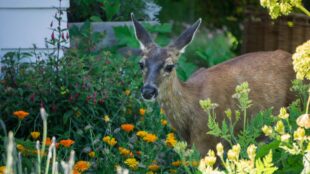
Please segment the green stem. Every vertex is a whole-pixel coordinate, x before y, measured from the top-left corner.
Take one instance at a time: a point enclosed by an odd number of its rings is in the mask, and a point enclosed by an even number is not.
[[[15,131],[14,136],[15,136],[19,129],[21,125],[21,120],[19,118],[18,123],[18,125]]]
[[[308,114],[308,112],[310,101],[310,95],[308,98],[306,109],[306,114]]]
[[[246,109],[243,110],[244,114],[244,120],[243,129],[245,132],[246,126],[246,116],[247,118],[246,113]]]
[[[310,16],[310,12],[302,5],[301,4],[296,6],[296,7],[302,11],[304,13],[309,16]]]

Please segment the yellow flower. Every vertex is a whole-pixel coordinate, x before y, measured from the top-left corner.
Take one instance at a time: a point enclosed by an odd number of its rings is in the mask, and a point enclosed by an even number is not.
[[[215,164],[216,160],[215,154],[213,150],[209,150],[208,153],[208,154],[204,159],[206,165],[211,167]]]
[[[282,119],[286,119],[290,116],[289,115],[287,112],[285,107],[282,107],[280,110],[280,112],[278,116],[278,117]]]
[[[304,129],[300,127],[299,126],[295,132],[294,130],[294,140],[303,141],[305,137],[305,129]]]
[[[167,124],[167,120],[163,119],[161,119],[161,124],[164,126],[168,125]]]
[[[27,149],[22,145],[20,144],[17,144],[16,147],[18,151],[23,152]]]
[[[103,119],[106,123],[110,121],[110,119],[108,115],[105,115]]]
[[[21,111],[16,111],[12,114],[15,116],[19,119],[22,120],[29,115],[29,113],[25,111],[19,110]]]
[[[279,133],[280,134],[284,134],[285,132],[285,128],[283,123],[281,120],[277,122],[275,127],[275,131]]]
[[[145,115],[146,110],[144,108],[140,108],[139,111],[140,115],[143,116]]]
[[[37,140],[40,135],[40,132],[34,131],[35,132],[31,132],[31,137],[36,140],[36,138]]]
[[[176,167],[180,166],[182,162],[179,160],[177,161],[175,161],[171,163],[171,165]]]
[[[147,142],[153,143],[158,139],[156,135],[154,134],[149,134],[149,133],[143,137],[143,140]]]
[[[105,136],[102,140],[106,143],[110,145],[111,146],[113,146],[118,143],[116,142],[118,141],[114,140],[116,139],[110,136]]]
[[[172,147],[174,147],[177,142],[177,140],[175,138],[174,133],[169,133],[167,136],[166,141],[165,141],[167,146]]]
[[[237,159],[237,155],[235,151],[234,153],[234,151],[230,149],[227,154],[227,158],[231,161],[235,161]]]
[[[270,136],[272,133],[272,127],[270,126],[264,125],[262,128],[262,130],[265,135],[266,136]]]
[[[148,133],[145,131],[138,131],[136,134],[137,136],[142,138],[146,136]]]
[[[284,142],[288,142],[288,141],[290,138],[291,137],[290,134],[283,134],[281,137],[281,141]]]
[[[134,158],[128,158],[123,162],[132,169],[134,170],[138,168],[139,162]]]
[[[247,153],[250,160],[254,161],[256,155],[256,151],[257,147],[253,144],[251,144],[247,149]]]
[[[6,166],[0,166],[0,174],[5,174]]]
[[[128,96],[130,95],[131,91],[127,89],[127,90],[124,91],[125,95]]]
[[[96,155],[97,154],[93,151],[90,151],[88,154],[89,157],[94,158]]]
[[[76,172],[81,173],[89,169],[90,167],[90,163],[86,161],[79,161],[74,165],[73,169],[74,167],[74,171],[78,171]]]
[[[170,168],[169,173],[174,174],[178,173],[177,172],[177,170],[175,169],[171,169]]]
[[[297,125],[301,127],[303,127],[307,129],[310,128],[310,119],[309,114],[304,114],[300,116],[299,116],[296,121]]]
[[[219,142],[216,146],[217,155],[222,158],[223,157],[224,149],[223,151],[224,148],[222,144],[220,143]]]
[[[151,171],[158,171],[160,167],[160,166],[156,164],[152,164],[148,166],[148,169]]]
[[[241,148],[239,144],[235,144],[237,145],[233,145],[232,150],[237,154],[235,155],[239,156]]]
[[[119,147],[118,149],[121,155],[126,156],[130,156],[128,155],[132,156],[133,155],[131,151],[130,150],[123,147]]]
[[[308,40],[308,41],[297,47],[295,52],[292,57],[293,59],[293,66],[296,73],[296,78],[302,80],[305,78],[309,80],[310,80],[310,44],[310,40]]]

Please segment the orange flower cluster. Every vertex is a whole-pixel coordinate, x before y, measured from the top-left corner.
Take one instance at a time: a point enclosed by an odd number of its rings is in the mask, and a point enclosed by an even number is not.
[[[145,131],[138,131],[136,134],[137,136],[141,138],[145,141],[147,142],[154,143],[158,138],[155,134],[151,134]]]
[[[67,140],[61,140],[59,143],[65,147],[69,147],[76,142],[70,139],[65,139]]]
[[[121,155],[126,156],[134,157],[133,156],[133,154],[130,150],[123,147],[119,147],[118,149]]]
[[[131,132],[134,128],[135,126],[132,124],[122,124],[121,127],[125,132]]]
[[[171,163],[171,165],[177,167],[181,165],[183,163],[179,160],[177,161],[175,161]]]
[[[176,141],[174,133],[169,133],[167,136],[166,141],[165,141],[167,146],[172,147],[174,147],[177,142],[177,139]]]
[[[164,126],[168,125],[167,124],[167,120],[163,119],[161,119],[161,124]]]
[[[114,140],[116,139],[110,136],[105,136],[102,140],[106,143],[110,145],[111,146],[113,146],[118,143],[116,142],[118,141]]]
[[[80,174],[89,169],[90,167],[90,163],[86,161],[78,161],[74,166],[74,174]]]
[[[139,111],[140,115],[143,116],[145,115],[146,110],[144,108],[140,108]]]
[[[12,114],[15,116],[19,119],[22,120],[29,115],[29,113],[25,111],[19,110],[21,111],[16,111]]]

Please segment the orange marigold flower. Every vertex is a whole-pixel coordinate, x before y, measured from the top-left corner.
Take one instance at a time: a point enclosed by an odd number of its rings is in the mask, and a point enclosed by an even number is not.
[[[88,154],[89,157],[94,158],[96,155],[97,154],[93,151],[90,151]]]
[[[148,169],[151,171],[158,171],[160,167],[160,166],[156,164],[152,164],[148,166]]]
[[[140,115],[143,116],[145,115],[146,110],[144,108],[140,108],[139,111]]]
[[[22,120],[29,115],[29,113],[25,111],[19,110],[21,111],[16,111],[12,114],[15,116],[19,119]]]
[[[20,144],[17,144],[16,147],[18,151],[23,152],[27,149],[22,145]]]
[[[139,131],[135,134],[139,137],[145,137],[148,133],[145,131]]]
[[[167,146],[172,147],[174,147],[177,142],[177,140],[175,138],[174,133],[169,133],[167,136],[166,141],[165,141],[167,145]]]
[[[153,143],[158,139],[156,135],[154,134],[149,134],[149,133],[143,137],[143,140],[147,142]]]
[[[177,161],[175,161],[171,163],[171,165],[176,167],[180,166],[182,162],[179,160]]]
[[[70,139],[65,139],[67,140],[61,140],[59,143],[65,147],[69,147],[76,142]]]
[[[161,124],[164,126],[168,125],[167,124],[167,120],[163,119],[161,119]]]
[[[118,149],[121,155],[127,156],[133,153],[130,151],[130,150],[123,147],[119,147]]]
[[[6,169],[6,166],[0,166],[0,174],[4,174]]]
[[[110,136],[105,136],[102,140],[106,143],[110,145],[111,146],[113,146],[118,143],[116,142],[118,141],[114,140],[116,139]]]
[[[40,132],[34,131],[32,132],[31,133],[31,137],[36,140],[36,138],[37,140],[40,135]]]
[[[76,171],[81,173],[89,169],[90,167],[90,163],[86,161],[78,161],[74,166],[74,171]]]
[[[139,156],[143,155],[142,154],[142,152],[140,151],[136,151],[136,154]]]
[[[122,124],[121,127],[125,132],[131,132],[134,128],[135,126],[132,124]]]

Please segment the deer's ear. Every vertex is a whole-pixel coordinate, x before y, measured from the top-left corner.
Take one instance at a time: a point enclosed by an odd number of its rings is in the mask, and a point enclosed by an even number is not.
[[[181,52],[182,53],[184,52],[186,47],[190,44],[194,37],[196,32],[200,25],[202,20],[201,19],[201,18],[197,20],[192,26],[187,29],[173,42],[171,46],[175,48]]]
[[[152,44],[153,43],[152,39],[150,35],[145,29],[135,18],[133,13],[131,13],[131,16],[133,24],[135,31],[135,33],[136,37],[140,44],[140,46],[142,50],[146,48]]]

